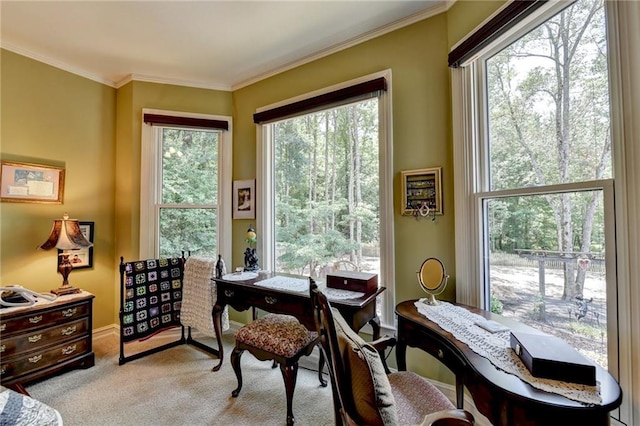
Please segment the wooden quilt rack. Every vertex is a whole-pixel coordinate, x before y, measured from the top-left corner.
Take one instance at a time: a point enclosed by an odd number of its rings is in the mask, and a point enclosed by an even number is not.
[[[120,308],[119,312],[120,328],[120,348],[119,365],[183,344],[189,344],[218,357],[218,350],[194,339],[191,334],[191,327],[186,327],[181,324],[179,318],[185,258],[183,253],[182,257],[139,260],[130,262],[124,262],[124,257],[120,257]],[[178,327],[181,331],[179,339],[127,356],[125,354],[125,343],[150,339],[157,334]]]

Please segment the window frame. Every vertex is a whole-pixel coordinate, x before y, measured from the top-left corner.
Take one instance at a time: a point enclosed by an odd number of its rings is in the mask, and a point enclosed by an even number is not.
[[[139,258],[157,258],[159,254],[159,209],[164,206],[159,203],[161,195],[161,182],[162,158],[159,145],[161,129],[176,127],[169,125],[152,125],[145,123],[143,118],[142,125],[140,200],[140,233]],[[220,134],[218,146],[218,204],[192,205],[187,208],[210,208],[215,205],[218,214],[217,237],[218,254],[227,259],[231,259],[231,209],[222,207],[231,205],[232,197],[232,156],[233,152],[232,117],[226,116],[143,108],[142,117],[146,114],[156,114],[177,117],[227,121],[229,125],[229,130],[219,130]],[[202,128],[209,131],[212,129]]]
[[[616,254],[607,257],[607,309],[609,318],[617,318],[617,323],[609,327],[609,371],[622,386],[623,400],[620,408],[611,413],[613,424],[634,424],[633,390],[640,382],[632,373],[632,360],[639,357],[633,353],[632,337],[637,336],[638,328],[633,325],[633,312],[631,307],[640,302],[640,294],[633,291],[631,270],[639,270],[630,261],[630,249],[637,243],[629,219],[635,208],[628,203],[637,200],[628,188],[639,186],[629,179],[628,163],[638,162],[637,154],[625,147],[638,138],[631,136],[633,121],[623,121],[623,114],[633,109],[634,88],[626,87],[634,77],[630,73],[639,56],[630,55],[633,43],[627,39],[640,32],[638,23],[622,19],[632,14],[633,7],[622,2],[605,1],[605,15],[607,30],[612,138],[613,179],[562,185],[566,189],[574,189],[582,187],[603,190],[605,201],[606,250]],[[488,306],[484,277],[482,203],[488,194],[492,198],[511,191],[484,192],[488,184],[488,172],[485,167],[487,127],[485,119],[486,93],[483,87],[485,78],[479,60],[502,48],[569,5],[565,1],[549,1],[497,39],[470,58],[458,68],[451,69],[453,139],[456,248],[456,296],[458,302],[478,307]],[[610,273],[614,274],[617,282],[610,283]]]
[[[310,98],[382,77],[387,80],[387,90],[378,95],[378,113],[380,200],[380,234],[381,239],[380,256],[380,279],[387,289],[381,295],[383,302],[383,308],[381,320],[383,327],[393,328],[395,301],[395,258],[393,192],[393,158],[391,69],[382,71],[364,76],[258,108],[257,113]],[[272,126],[268,123],[256,123],[257,157],[256,174],[259,178],[257,184],[256,201],[260,207],[256,220],[257,228],[263,231],[257,245],[257,250],[264,266],[268,268],[275,264],[275,237],[273,227],[268,225],[273,223],[275,189],[272,181],[273,173],[274,156]]]

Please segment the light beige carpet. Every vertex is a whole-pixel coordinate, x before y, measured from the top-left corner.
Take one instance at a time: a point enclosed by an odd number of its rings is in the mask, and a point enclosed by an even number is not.
[[[242,355],[243,388],[238,398],[232,398],[231,393],[238,384],[229,360],[233,344],[233,336],[225,333],[225,358],[221,371],[211,372],[218,359],[190,345],[182,345],[118,366],[118,338],[103,338],[95,340],[96,366],[85,370],[74,370],[26,387],[31,396],[57,409],[61,414],[66,426],[85,425],[284,425],[286,421],[286,402],[283,379],[279,368],[271,369],[271,363],[258,361],[248,351]],[[333,407],[330,384],[325,388],[320,387],[316,372],[300,367],[294,396],[293,409],[297,425],[333,425]],[[203,342],[215,347],[214,340],[204,338]],[[127,356],[135,352],[127,351]]]

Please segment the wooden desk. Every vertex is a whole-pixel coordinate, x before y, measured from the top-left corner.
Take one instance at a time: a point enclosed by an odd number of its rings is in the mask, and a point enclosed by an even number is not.
[[[216,335],[221,336],[222,330],[222,313],[227,304],[240,312],[253,307],[272,313],[287,314],[295,317],[310,330],[315,331],[315,325],[309,292],[293,292],[263,287],[256,285],[259,281],[278,276],[290,276],[285,274],[265,273],[260,273],[257,278],[245,281],[230,281],[222,279],[213,279],[216,283],[217,301],[213,309],[213,319]],[[374,340],[380,336],[380,324],[376,309],[376,297],[384,291],[386,287],[380,287],[375,291],[358,298],[350,299],[330,300],[332,307],[336,307],[354,330],[358,331],[368,323],[373,327]],[[223,348],[221,339],[218,339],[219,362],[212,371],[219,371],[223,361]],[[298,278],[309,278],[294,276]]]
[[[476,408],[496,426],[507,425],[609,425],[609,412],[615,409],[621,404],[622,396],[620,386],[608,372],[597,366],[597,379],[601,385],[602,406],[587,406],[558,395],[538,390],[514,376],[497,369],[490,361],[474,352],[465,344],[457,340],[453,336],[419,313],[414,305],[415,299],[398,304],[395,309],[398,320],[398,343],[396,349],[398,370],[406,370],[406,346],[419,348],[436,357],[456,375],[457,406],[462,409],[463,401],[463,387],[467,388],[473,398]],[[513,330],[531,331],[530,327],[510,319],[468,306],[458,305],[484,317],[504,324]]]

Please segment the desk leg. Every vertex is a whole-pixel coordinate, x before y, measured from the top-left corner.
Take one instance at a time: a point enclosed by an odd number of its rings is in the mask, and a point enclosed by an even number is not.
[[[217,341],[218,345],[218,356],[219,360],[218,364],[213,367],[211,371],[217,371],[221,368],[224,356],[224,353],[222,341],[222,315],[224,308],[224,306],[215,305],[212,311],[213,322]]]
[[[396,359],[398,371],[406,371],[406,350],[407,346],[405,342],[404,343],[399,337],[395,348],[396,352]]]
[[[459,409],[463,409],[464,401],[464,390],[463,381],[461,377],[457,375],[456,376],[456,407]]]
[[[380,336],[380,329],[381,331],[380,321],[377,315],[370,320],[369,319],[369,324],[371,325],[373,332],[373,340],[377,340]]]

